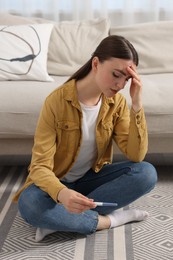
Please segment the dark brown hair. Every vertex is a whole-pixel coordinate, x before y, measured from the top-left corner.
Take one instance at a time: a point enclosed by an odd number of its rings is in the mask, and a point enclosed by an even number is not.
[[[67,80],[67,82],[71,80],[72,79],[79,80],[83,78],[88,75],[92,68],[92,60],[94,56],[98,57],[99,61],[103,62],[112,58],[117,58],[129,60],[132,60],[137,67],[138,63],[138,55],[135,49],[131,43],[125,38],[121,36],[116,35],[112,35],[103,39],[97,47],[96,49],[89,60]]]

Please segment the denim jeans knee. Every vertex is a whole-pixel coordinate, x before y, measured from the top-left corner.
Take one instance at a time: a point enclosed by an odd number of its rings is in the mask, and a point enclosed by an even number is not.
[[[144,161],[141,162],[136,164],[140,166],[139,167],[138,172],[139,172],[141,176],[141,180],[144,188],[145,186],[146,188],[146,193],[147,193],[152,190],[155,186],[157,182],[157,172],[155,168],[151,163]],[[135,168],[134,166],[134,170],[135,172]],[[143,179],[142,177],[143,175]]]

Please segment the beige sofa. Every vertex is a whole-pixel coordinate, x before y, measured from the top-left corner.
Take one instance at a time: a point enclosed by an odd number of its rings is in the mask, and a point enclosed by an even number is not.
[[[12,45],[5,44],[3,52],[1,50],[0,71],[0,164],[24,164],[29,163],[32,149],[34,133],[40,110],[46,96],[53,90],[59,86],[77,69],[86,61],[88,60],[98,43],[109,34],[115,34],[122,35],[129,39],[134,45],[139,53],[140,63],[138,68],[143,84],[143,103],[146,114],[149,136],[149,147],[146,159],[155,164],[172,164],[173,160],[173,69],[172,60],[173,62],[173,22],[163,22],[149,23],[123,27],[112,27],[108,19],[99,19],[91,21],[75,22],[64,22],[58,23],[41,19],[20,17],[7,14],[0,14],[0,21],[1,32],[0,37],[4,42],[4,35],[7,37],[6,42],[14,33],[18,41],[22,41],[18,34],[18,27],[14,25],[34,25],[29,28],[22,27],[22,37],[24,38],[26,33],[29,38],[39,37],[33,36],[33,30],[38,29],[40,33],[41,46],[46,45],[44,47],[42,60],[34,67],[36,58],[40,56],[40,50],[37,50],[34,58],[26,55],[20,54],[20,50],[15,46],[15,57],[19,58],[16,62],[20,67],[19,71],[23,70],[24,66],[28,62],[31,69],[31,74],[19,73],[10,74],[14,67],[10,68],[10,73],[4,73],[4,68],[10,59],[6,57],[6,62],[3,61],[6,51],[10,49]],[[124,159],[119,150],[114,145],[114,160],[119,160]],[[130,105],[129,93],[129,85],[122,92]],[[19,59],[27,56],[28,61],[24,62]],[[13,25],[12,29],[5,25]],[[21,44],[26,45],[23,39]],[[10,61],[10,65],[15,66]],[[14,43],[14,37],[11,43]],[[43,26],[37,27],[38,24]]]

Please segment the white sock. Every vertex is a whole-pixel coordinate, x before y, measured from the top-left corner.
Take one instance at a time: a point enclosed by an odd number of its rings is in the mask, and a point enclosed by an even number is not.
[[[116,227],[133,221],[141,221],[146,219],[149,215],[149,213],[145,211],[136,209],[130,209],[128,210],[122,211],[118,211],[116,210],[111,213],[107,215],[110,219],[111,223],[110,228]]]
[[[57,232],[54,230],[41,228],[37,228],[36,231],[35,240],[36,242],[40,242],[44,237],[52,233]]]

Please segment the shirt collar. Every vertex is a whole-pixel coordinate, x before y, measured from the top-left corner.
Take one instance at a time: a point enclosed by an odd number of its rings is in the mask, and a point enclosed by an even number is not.
[[[64,96],[63,96],[65,100],[73,102],[74,105],[78,107],[79,106],[80,108],[79,103],[77,98],[77,94],[76,83],[75,79],[74,79],[70,80],[70,81],[66,83],[66,86],[64,90]],[[109,104],[107,105],[111,104],[115,104],[115,99],[113,97],[109,98],[105,97],[107,96],[102,95],[103,101],[103,102]]]

